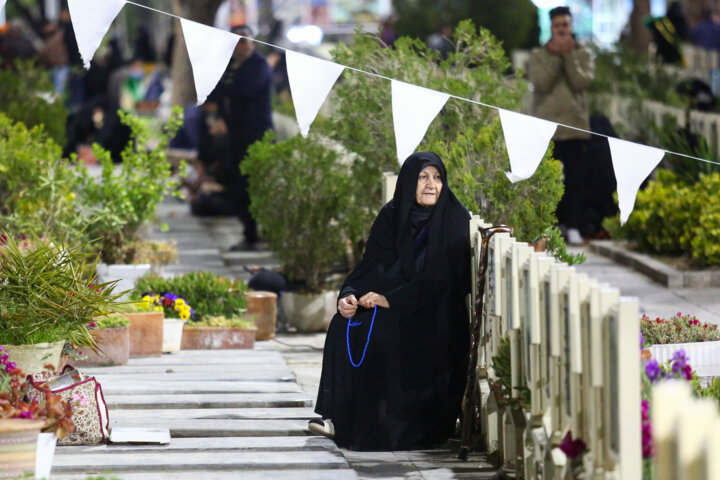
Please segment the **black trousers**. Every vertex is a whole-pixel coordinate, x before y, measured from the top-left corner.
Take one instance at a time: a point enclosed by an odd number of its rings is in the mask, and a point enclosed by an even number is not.
[[[587,175],[591,161],[589,149],[589,140],[579,139],[557,140],[554,145],[554,157],[562,162],[564,173],[564,182],[565,190],[556,212],[559,224],[563,224],[570,228],[582,229],[585,223],[584,214],[588,180]]]

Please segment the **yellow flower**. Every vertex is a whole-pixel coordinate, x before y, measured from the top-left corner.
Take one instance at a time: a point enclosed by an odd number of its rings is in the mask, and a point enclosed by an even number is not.
[[[175,302],[175,308],[182,308],[182,307],[187,305],[185,301],[181,298],[177,298]]]
[[[155,306],[154,310],[157,311],[163,311],[163,310],[162,306],[158,306],[160,305],[156,306]]]
[[[187,320],[191,317],[190,316],[189,310],[183,310],[179,315],[181,320]]]

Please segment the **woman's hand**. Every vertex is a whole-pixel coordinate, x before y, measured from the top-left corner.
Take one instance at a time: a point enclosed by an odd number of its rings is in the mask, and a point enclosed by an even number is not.
[[[358,300],[358,304],[366,308],[372,308],[378,306],[384,308],[391,308],[385,296],[378,294],[374,292],[369,292],[364,295]]]
[[[355,314],[357,310],[358,306],[358,300],[354,295],[350,295],[338,301],[338,310],[344,318],[352,318]]]

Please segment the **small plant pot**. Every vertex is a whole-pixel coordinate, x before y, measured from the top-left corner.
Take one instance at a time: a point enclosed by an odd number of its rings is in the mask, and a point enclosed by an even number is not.
[[[118,280],[115,290],[118,293],[131,290],[134,288],[136,280],[147,274],[151,268],[151,264],[114,264],[108,265],[103,263],[99,263],[96,268],[99,281],[102,283]]]
[[[50,478],[51,470],[55,451],[57,440],[57,438],[54,433],[40,433],[38,437],[36,452],[35,475],[36,479]]]
[[[95,330],[92,333],[98,345],[98,352],[96,353],[88,349],[84,352],[89,358],[75,362],[75,366],[85,367],[98,366],[127,365],[130,349],[130,327],[120,327],[118,328],[103,328]]]
[[[274,338],[276,329],[277,311],[277,296],[274,292],[258,291],[253,291],[246,294],[247,305],[246,316],[255,318],[255,324],[257,328],[256,340],[268,340]]]
[[[337,312],[337,301],[338,291],[327,291],[317,294],[304,294],[293,292],[286,292],[281,295],[281,301],[284,313],[288,320],[288,324],[296,329],[299,333],[312,332],[326,332],[332,318]]]
[[[162,353],[176,353],[180,351],[182,343],[184,321],[180,319],[168,318],[170,319],[164,319],[163,324],[163,330]]]
[[[163,336],[163,326],[164,312],[143,312],[126,314],[130,321],[129,326],[130,348],[130,357],[137,357],[158,356],[162,355]]]
[[[183,329],[182,342],[182,349],[187,350],[210,349],[253,349],[258,328],[254,327],[247,328],[235,327],[186,327]]]
[[[51,343],[44,343],[25,345],[5,345],[5,349],[9,356],[10,361],[15,362],[18,368],[28,375],[42,372],[45,365],[50,364],[57,369],[65,342],[65,340]]]
[[[32,474],[35,470],[36,465],[38,436],[43,425],[44,421],[19,419],[0,419],[0,479],[13,479],[21,477],[28,473]]]

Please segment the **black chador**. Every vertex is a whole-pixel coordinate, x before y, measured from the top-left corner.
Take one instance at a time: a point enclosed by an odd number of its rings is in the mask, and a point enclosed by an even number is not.
[[[373,309],[359,308],[349,328],[347,319],[337,313],[332,320],[327,335],[316,412],[335,424],[335,442],[342,448],[358,450],[395,450],[432,448],[442,445],[454,431],[465,384],[469,346],[469,329],[466,296],[471,290],[469,226],[469,214],[448,187],[445,165],[435,153],[419,152],[410,156],[402,165],[393,199],[381,209],[371,229],[363,259],[344,282],[339,299],[354,295],[358,298],[371,291],[385,296],[391,308],[379,307],[373,324]],[[429,208],[422,207],[415,202],[419,172],[429,165],[436,166],[442,178],[442,189],[435,205]],[[357,364],[362,358],[372,323],[372,331],[362,364],[357,368],[352,365],[349,356]]]

